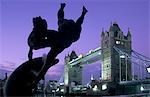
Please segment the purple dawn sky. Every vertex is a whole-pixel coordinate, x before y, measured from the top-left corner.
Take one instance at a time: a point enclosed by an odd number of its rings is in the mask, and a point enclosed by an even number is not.
[[[60,75],[63,71],[64,56],[73,50],[74,50],[79,54],[81,53],[86,54],[89,50],[94,49],[100,46],[101,34],[102,28],[108,31],[110,26],[111,22],[117,22],[126,36],[129,26],[132,36],[132,43],[133,49],[142,54],[148,57],[150,56],[150,28],[149,30],[150,24],[150,0],[1,0],[0,3],[0,60],[0,64],[1,64],[0,68],[4,68],[7,67],[11,68],[15,68],[27,60],[28,49],[27,40],[28,36],[32,30],[32,18],[37,16],[41,16],[47,20],[48,24],[48,28],[51,29],[57,30],[57,12],[60,6],[60,2],[66,2],[65,13],[65,17],[68,19],[72,19],[76,20],[81,14],[83,4],[89,10],[85,18],[84,22],[82,26],[83,30],[82,31],[80,40],[72,44],[72,46],[68,48],[62,53],[57,57],[61,60],[56,66],[52,67],[49,71],[51,75]],[[34,57],[41,56],[44,52],[48,52],[49,48],[42,50],[34,51]],[[96,66],[90,66],[90,68],[94,67]]]

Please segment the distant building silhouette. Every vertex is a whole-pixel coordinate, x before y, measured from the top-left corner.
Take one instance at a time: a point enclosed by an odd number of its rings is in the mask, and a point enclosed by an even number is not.
[[[3,89],[7,79],[8,77],[6,72],[5,74],[5,78],[4,79],[0,79],[0,97],[1,97],[5,96],[3,94]]]

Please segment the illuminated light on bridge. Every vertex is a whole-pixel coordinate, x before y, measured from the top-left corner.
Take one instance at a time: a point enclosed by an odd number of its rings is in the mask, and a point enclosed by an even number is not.
[[[60,89],[61,93],[62,92],[66,91],[64,89]]]
[[[150,64],[147,68],[147,72],[150,73]]]
[[[56,92],[58,92],[60,88],[58,88],[57,87]]]
[[[59,85],[64,85],[64,83],[59,83]]]
[[[93,92],[94,90],[95,92],[98,91],[98,86],[96,84],[93,88]]]
[[[120,55],[120,58],[125,58],[125,55]]]
[[[107,84],[103,84],[102,86],[102,90],[106,90],[107,88]]]
[[[140,88],[141,91],[144,91],[144,87],[142,85]]]
[[[80,54],[78,58],[82,58],[83,56],[83,54]]]
[[[46,36],[45,39],[48,39]]]
[[[116,44],[120,44],[120,41],[116,41]]]
[[[92,53],[92,50],[91,50],[87,53]]]
[[[94,80],[93,74],[92,74],[90,79],[93,80]]]

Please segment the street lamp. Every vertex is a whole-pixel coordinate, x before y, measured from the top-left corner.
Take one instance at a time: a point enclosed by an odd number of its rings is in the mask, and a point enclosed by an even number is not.
[[[147,68],[148,73],[150,73],[150,64]]]

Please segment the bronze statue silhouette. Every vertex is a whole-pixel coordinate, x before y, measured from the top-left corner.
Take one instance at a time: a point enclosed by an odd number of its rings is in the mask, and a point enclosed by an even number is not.
[[[28,44],[30,48],[28,55],[29,60],[25,62],[16,69],[10,76],[7,81],[5,85],[4,94],[6,97],[11,96],[30,96],[33,94],[33,90],[36,86],[37,84],[43,77],[46,73],[49,68],[54,65],[58,63],[59,61],[60,60],[56,59],[56,56],[60,53],[66,48],[68,48],[71,44],[79,39],[81,31],[81,26],[83,22],[85,16],[87,12],[86,8],[83,5],[83,10],[81,15],[76,22],[72,20],[64,19],[64,11],[65,3],[62,3],[60,8],[58,12],[58,31],[52,30],[48,30],[47,27],[47,23],[45,19],[43,19],[40,17],[33,18],[33,26],[34,26],[33,30],[29,36],[28,40]],[[34,50],[45,48],[45,47],[49,47],[51,48],[48,54],[47,53],[47,58],[42,59],[42,57],[40,57],[32,59],[33,51]]]
[[[33,18],[33,22],[34,26],[33,30],[30,35],[28,39],[28,44],[30,48],[28,55],[29,60],[33,59],[32,58],[33,52],[33,50],[36,50],[41,49],[47,47],[51,47],[51,48],[47,56],[47,60],[45,66],[43,66],[40,73],[39,74],[39,78],[45,74],[49,68],[50,63],[53,61],[58,61],[58,59],[55,59],[58,54],[62,52],[65,48],[68,48],[71,44],[79,39],[82,28],[81,26],[83,22],[85,16],[87,12],[86,8],[83,6],[82,14],[81,15],[77,20],[75,23],[75,21],[70,19],[70,20],[64,18],[64,11],[65,3],[62,3],[57,15],[58,21],[58,31],[52,30],[48,30],[47,28],[47,24],[46,20],[45,20],[40,17]]]
[[[48,30],[47,27],[47,23],[45,19],[43,19],[40,17],[33,18],[33,23],[34,27],[33,30],[29,36],[28,40],[28,44],[30,48],[28,55],[28,58],[32,60],[33,50],[36,50],[47,47],[51,47],[51,50],[48,55],[49,57],[51,51],[56,53],[51,54],[56,57],[56,55],[57,55],[61,52],[66,48],[70,46],[71,44],[79,39],[82,27],[81,26],[83,22],[84,18],[84,17],[87,12],[86,8],[83,5],[83,10],[81,15],[76,22],[72,20],[64,19],[64,11],[65,3],[62,3],[57,15],[58,19],[58,31],[52,30]]]

